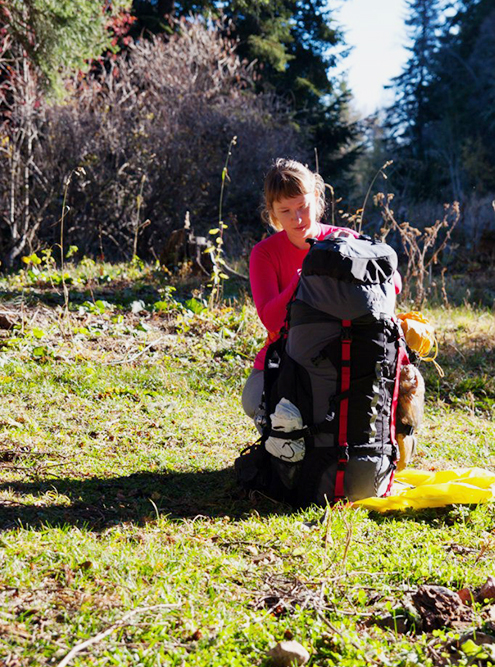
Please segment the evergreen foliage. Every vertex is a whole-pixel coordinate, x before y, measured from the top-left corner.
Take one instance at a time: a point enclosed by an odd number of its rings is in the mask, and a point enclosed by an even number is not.
[[[413,154],[419,158],[424,156],[426,147],[425,142],[424,130],[431,113],[429,109],[429,88],[432,78],[430,67],[438,48],[438,37],[440,6],[439,0],[409,0],[408,7],[410,14],[406,21],[409,30],[412,43],[408,48],[410,52],[410,56],[404,70],[394,81],[397,94],[397,103],[391,113],[392,125],[397,136],[411,143]]]
[[[394,81],[396,93],[395,103],[388,111],[386,124],[389,144],[389,154],[394,154],[399,167],[396,177],[400,183],[402,192],[416,200],[445,198],[464,199],[472,189],[482,195],[495,187],[495,10],[492,0],[463,0],[455,4],[455,12],[446,12],[449,3],[438,1],[410,0],[408,23],[411,38],[410,57],[402,73]]]
[[[9,0],[9,2],[0,2],[0,22],[4,24],[4,30],[10,41],[11,49],[10,57],[19,56],[19,49],[34,67],[46,89],[59,98],[63,95],[63,78],[69,74],[87,70],[92,59],[99,57],[105,50],[113,48],[112,41],[113,35],[110,29],[112,20],[123,10],[129,7],[131,0],[114,0],[107,2],[100,0],[80,0],[76,3],[71,0]]]
[[[483,0],[476,2],[468,0],[463,3],[454,17],[444,38],[437,58],[438,84],[435,90],[437,105],[444,99],[445,107],[442,126],[449,128],[449,137],[454,164],[447,162],[451,176],[451,188],[455,194],[474,189],[481,195],[495,187],[495,8],[492,1]]]
[[[412,188],[414,196],[424,196],[424,183],[429,183],[429,159],[430,145],[428,130],[434,114],[431,104],[430,95],[433,75],[431,65],[438,50],[438,35],[440,24],[441,0],[407,0],[409,15],[406,20],[410,41],[408,48],[410,56],[401,74],[393,79],[393,86],[395,90],[395,104],[388,110],[386,125],[398,156],[397,162],[404,168],[403,188]],[[414,179],[413,184],[408,183],[412,174]]]

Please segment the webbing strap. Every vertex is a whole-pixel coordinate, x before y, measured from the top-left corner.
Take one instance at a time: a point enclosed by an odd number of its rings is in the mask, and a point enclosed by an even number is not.
[[[395,472],[395,468],[392,472],[388,486],[385,492],[382,497],[389,497],[391,494],[393,484],[394,480]]]
[[[406,351],[403,346],[398,343],[398,353],[396,371],[394,383],[394,388],[392,398],[390,429],[390,435],[391,441],[395,448],[396,458],[398,453],[398,447],[396,437],[396,422],[400,383],[400,373],[403,365],[409,364],[409,359]]]
[[[273,429],[269,430],[269,437],[273,437],[285,440],[295,440],[310,436],[314,434],[314,431],[308,427],[304,427],[304,428],[291,431],[284,431]]]
[[[343,320],[342,325],[341,348],[341,392],[344,396],[340,403],[338,444],[339,448],[338,461],[335,485],[335,501],[344,498],[344,480],[345,470],[349,459],[347,437],[349,399],[347,393],[350,387],[351,368],[350,370],[351,348],[352,337],[351,334],[351,320]]]

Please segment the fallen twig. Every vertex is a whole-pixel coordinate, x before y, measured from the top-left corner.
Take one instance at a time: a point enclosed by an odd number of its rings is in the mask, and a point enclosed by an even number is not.
[[[39,451],[37,452],[30,449],[0,449],[0,461],[2,458],[13,457],[9,460],[13,460],[15,458],[27,457],[28,456],[34,458],[53,457],[66,459],[70,457],[66,454],[50,451]]]
[[[351,644],[356,650],[360,651],[362,650],[360,646],[347,636],[334,625],[325,617],[323,613],[322,613],[315,609],[317,615],[324,624],[335,634],[339,636],[347,643]]]
[[[0,462],[0,469],[5,470],[12,470],[18,472],[22,472],[33,475],[37,476],[44,472],[50,468],[64,466],[69,465],[70,461],[62,461],[60,462],[44,462],[38,465],[31,468],[24,466],[19,466],[8,463],[4,463]]]
[[[40,311],[39,307],[38,309],[37,307],[29,322],[29,327],[32,327]]]
[[[147,345],[145,348],[133,356],[118,360],[109,362],[105,365],[116,365],[126,363],[130,363],[134,361],[143,354],[151,348],[164,340],[164,338],[162,337]]]
[[[94,645],[109,635],[116,630],[128,624],[129,619],[138,614],[160,609],[172,609],[181,605],[176,604],[160,604],[151,606],[135,608],[126,614],[119,620],[110,626],[105,630],[90,638],[74,646],[58,665],[58,667],[66,667],[76,655],[80,653],[90,646]]]

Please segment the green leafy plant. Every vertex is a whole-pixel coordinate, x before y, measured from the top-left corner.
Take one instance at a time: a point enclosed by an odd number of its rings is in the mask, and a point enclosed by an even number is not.
[[[101,315],[109,311],[114,311],[114,306],[110,303],[104,300],[99,299],[93,302],[87,300],[78,306],[78,312],[82,313],[86,312]]]
[[[209,230],[209,234],[215,237],[214,244],[203,252],[210,254],[212,259],[213,267],[208,286],[210,289],[209,306],[214,306],[219,304],[223,291],[223,281],[228,279],[229,277],[225,272],[226,263],[224,257],[224,230],[228,228],[223,219],[223,207],[225,188],[226,183],[229,179],[228,166],[230,158],[232,154],[232,148],[237,144],[237,138],[235,135],[230,142],[225,162],[221,176],[221,187],[219,203],[219,207],[218,226]]]

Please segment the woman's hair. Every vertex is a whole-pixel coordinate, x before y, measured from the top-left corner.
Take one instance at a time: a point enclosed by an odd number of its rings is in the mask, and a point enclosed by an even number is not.
[[[265,178],[264,189],[264,204],[261,216],[264,222],[279,231],[283,228],[273,214],[273,203],[282,199],[294,197],[315,192],[317,196],[317,204],[316,217],[318,222],[323,215],[325,208],[325,185],[321,176],[311,171],[303,164],[294,160],[279,158],[274,161]]]

